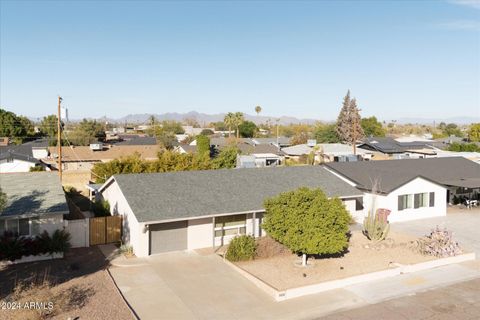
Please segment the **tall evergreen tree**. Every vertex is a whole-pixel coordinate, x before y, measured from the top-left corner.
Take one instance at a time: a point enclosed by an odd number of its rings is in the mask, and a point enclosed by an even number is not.
[[[353,151],[356,155],[356,141],[364,136],[364,132],[361,126],[361,118],[359,113],[360,109],[358,108],[357,103],[355,98],[351,99],[350,96],[350,92],[349,90],[344,98],[343,104],[341,110],[337,119],[336,130],[338,136],[342,142],[353,145]]]

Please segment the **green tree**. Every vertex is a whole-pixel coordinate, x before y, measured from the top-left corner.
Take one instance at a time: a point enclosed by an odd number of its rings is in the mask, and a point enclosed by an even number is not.
[[[336,143],[340,142],[340,138],[338,136],[336,129],[336,125],[334,124],[319,124],[315,129],[314,133],[314,137],[317,141],[317,143]]]
[[[27,129],[24,123],[21,118],[14,113],[0,108],[0,137],[7,137],[11,138],[18,137],[25,137],[27,134]]]
[[[217,131],[226,131],[228,129],[224,122],[222,121],[217,121],[219,122],[210,123],[210,125],[209,126],[214,128]]]
[[[7,197],[5,193],[2,190],[0,186],[0,212],[1,212],[5,209],[7,201]]]
[[[224,118],[224,122],[228,129],[229,133],[229,138],[231,135],[232,128],[236,125],[236,121],[235,114],[231,112],[228,112],[225,116]]]
[[[453,123],[448,123],[442,130],[442,132],[444,136],[448,137],[452,136],[463,137],[463,133],[462,132],[458,127],[457,125]]]
[[[172,150],[177,143],[177,139],[174,133],[163,130],[163,128],[159,128],[156,135],[157,141],[158,144],[168,150]]]
[[[234,115],[234,123],[236,130],[236,134],[237,140],[240,136],[239,127],[244,121],[244,117],[243,113],[239,112],[236,112]]]
[[[468,136],[470,140],[470,141],[479,142],[480,140],[480,123],[474,123],[473,125],[472,123],[468,131]]]
[[[197,149],[198,154],[202,155],[206,155],[210,156],[210,139],[208,136],[204,135],[198,135],[196,139]]]
[[[218,155],[213,159],[212,164],[212,169],[221,169],[223,168],[228,169],[236,168],[237,156],[240,152],[238,148],[235,146],[228,146],[220,151]]]
[[[371,116],[373,117],[365,118],[361,119],[361,126],[363,129],[365,135],[368,136],[381,137],[385,137],[386,133],[386,131],[383,127],[381,122],[379,122],[375,116]]]
[[[273,238],[286,246],[294,252],[303,255],[302,265],[306,265],[307,255],[328,255],[342,253],[348,246],[348,237],[350,216],[340,199],[336,198],[328,199],[324,192],[319,189],[300,188],[294,191],[286,192],[272,198],[265,200],[264,205],[266,211],[264,221],[262,225],[263,229]]]
[[[306,144],[309,137],[308,133],[306,132],[298,132],[300,133],[296,133],[290,140],[291,145],[293,145]]]
[[[461,152],[480,152],[480,147],[476,145],[478,144],[472,143],[458,143],[454,142],[449,145],[447,149],[448,151]]]
[[[257,105],[255,108],[255,112],[257,113],[257,117],[261,112],[262,110],[261,106]]]
[[[83,119],[75,128],[69,135],[69,139],[72,144],[80,146],[87,146],[91,143],[99,141],[103,141],[105,138],[105,133],[103,125],[95,120],[91,120]]]
[[[181,123],[176,121],[170,120],[166,120],[161,122],[161,127],[162,127],[164,131],[173,133],[174,134],[184,134],[185,132],[183,128]]]
[[[257,131],[257,127],[254,122],[250,121],[245,121],[239,125],[238,129],[241,137],[247,138],[251,138],[254,137]]]
[[[214,132],[210,129],[203,129],[200,134],[200,135],[209,136],[214,134]]]
[[[41,120],[40,125],[40,130],[42,134],[49,137],[50,138],[55,138],[57,134],[57,116],[55,115],[48,115]]]

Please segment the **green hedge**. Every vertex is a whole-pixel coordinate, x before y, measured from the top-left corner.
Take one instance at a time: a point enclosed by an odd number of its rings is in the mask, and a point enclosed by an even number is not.
[[[25,256],[44,254],[51,254],[65,252],[70,248],[70,244],[71,236],[66,230],[57,230],[50,236],[46,230],[40,236],[30,237],[19,236],[9,232],[5,232],[0,238],[0,261],[4,260],[11,261],[17,260]]]

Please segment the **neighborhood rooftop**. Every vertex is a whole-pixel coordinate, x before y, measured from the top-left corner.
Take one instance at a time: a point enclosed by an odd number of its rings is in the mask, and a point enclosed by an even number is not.
[[[37,172],[33,173],[12,173],[0,175],[0,184],[2,191],[7,195],[7,201],[5,209],[0,214],[0,219],[5,217],[18,216],[26,217],[35,216],[52,213],[62,213],[67,214],[69,211],[66,201],[65,195],[59,180],[58,174],[51,172]]]
[[[381,161],[366,161],[350,163],[346,162],[328,163],[326,166],[356,183],[357,183],[359,188],[370,190],[375,186],[379,192],[389,193],[400,186],[416,177],[420,176],[442,185],[449,186],[472,188],[476,188],[480,187],[480,165],[474,162],[461,157],[450,157],[446,158],[410,159]]]
[[[162,221],[223,214],[259,211],[263,211],[263,203],[266,198],[278,195],[279,193],[294,190],[300,187],[321,188],[327,196],[352,197],[362,196],[361,192],[321,167],[307,166],[289,167],[246,169],[233,169],[141,174],[127,174],[115,175],[114,178],[139,222]],[[105,187],[109,184],[108,180]]]

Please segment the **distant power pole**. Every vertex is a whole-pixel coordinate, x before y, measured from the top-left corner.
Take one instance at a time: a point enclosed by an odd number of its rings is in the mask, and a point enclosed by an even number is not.
[[[58,100],[58,107],[57,126],[57,139],[58,159],[58,168],[60,180],[62,183],[62,156],[61,137],[61,103],[62,99],[59,95]]]

